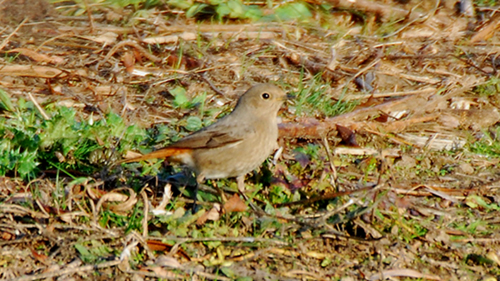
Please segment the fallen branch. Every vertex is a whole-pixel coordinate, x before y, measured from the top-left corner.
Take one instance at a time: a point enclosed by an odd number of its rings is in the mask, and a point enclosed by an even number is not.
[[[41,274],[24,276],[14,279],[14,281],[28,281],[51,278],[64,275],[72,274],[80,272],[89,271],[105,268],[112,267],[120,264],[123,261],[118,260],[114,261],[105,262],[100,264],[95,264],[83,266],[76,268],[72,268],[72,267],[50,272],[46,272]]]
[[[365,126],[367,118],[374,115],[391,110],[395,110],[396,107],[402,105],[409,105],[413,104],[413,100],[417,98],[421,98],[421,95],[415,95],[388,102],[372,107],[361,108],[348,113],[333,117],[327,118],[322,121],[315,119],[309,119],[304,122],[289,122],[279,124],[279,131],[280,137],[289,138],[296,138],[319,139],[333,131],[337,131],[337,124],[347,127],[355,131],[359,128]],[[403,121],[389,129],[396,129],[400,130],[403,123],[409,121]],[[420,120],[423,122],[431,120],[436,117],[432,115],[432,118],[424,118]],[[425,93],[425,95],[429,95],[433,93]],[[363,120],[363,123],[358,122]]]

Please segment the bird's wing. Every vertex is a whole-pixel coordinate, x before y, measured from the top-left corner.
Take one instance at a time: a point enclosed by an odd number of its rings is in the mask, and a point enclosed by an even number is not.
[[[203,129],[183,138],[177,142],[147,154],[132,158],[119,161],[118,163],[127,163],[159,158],[166,158],[187,153],[195,149],[214,148],[220,147],[225,145],[237,143],[243,140],[243,137],[247,138],[253,136],[253,130],[247,128],[236,130],[230,126],[226,126],[220,123],[218,126],[210,126]]]
[[[215,148],[230,144],[234,144],[239,142],[246,138],[252,138],[256,133],[255,129],[251,126],[239,124],[235,125],[224,122],[219,123],[215,123],[181,139],[178,141],[165,147],[144,155],[130,159],[126,159],[116,162],[119,163],[125,163],[136,162],[150,159],[161,158],[167,158],[173,156],[180,155],[188,153],[194,149]]]
[[[187,148],[191,149],[206,148],[215,148],[230,144],[236,143],[241,141],[245,138],[248,138],[255,134],[255,129],[245,126],[228,125],[223,123],[216,123],[181,139],[181,140],[168,146],[172,148]]]

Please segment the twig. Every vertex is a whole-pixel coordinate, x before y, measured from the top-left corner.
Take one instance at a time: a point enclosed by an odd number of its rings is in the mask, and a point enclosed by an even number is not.
[[[85,6],[88,17],[90,29],[90,34],[93,34],[95,30],[94,19],[93,21],[92,11],[90,5],[89,5],[87,0],[83,0],[83,2]]]
[[[148,222],[149,208],[148,199],[145,190],[143,189],[140,193],[144,202],[144,216],[142,224],[143,229],[143,233],[142,234],[143,238],[146,238],[148,234]]]
[[[323,225],[328,225],[327,220],[327,219],[336,214],[341,213],[339,212],[354,204],[355,203],[353,199],[351,198],[346,203],[339,207],[333,210],[327,212],[323,214],[319,217],[320,223],[325,224]]]
[[[330,167],[332,171],[333,175],[333,180],[331,180],[331,184],[332,184],[335,190],[338,190],[337,185],[337,178],[338,178],[336,169],[334,165],[333,160],[332,154],[326,136],[323,136],[322,141],[323,139],[323,144],[327,153],[328,160],[330,164]]]
[[[0,34],[3,34],[4,31],[7,30],[8,27],[3,28],[0,32]],[[1,6],[1,1],[0,4]]]
[[[149,246],[147,242],[148,238],[146,233],[146,236],[141,236],[138,232],[134,231],[132,231],[126,238],[127,243],[134,239],[137,240],[136,242],[139,243],[143,246],[148,256],[152,259],[156,258],[155,257],[154,253],[152,251]],[[125,254],[125,250],[127,249],[124,249],[124,252],[122,253],[122,257]],[[127,251],[131,252],[130,251],[131,247],[130,249],[129,247]],[[133,242],[130,245],[134,244],[135,242]]]
[[[167,276],[164,274],[159,274],[155,272],[151,271],[137,270],[126,270],[128,271],[124,271],[129,274],[138,275],[155,278],[154,280],[187,280],[187,278],[186,277],[179,274],[172,273],[175,275],[173,276]],[[218,279],[221,280],[223,279]]]
[[[350,10],[359,10],[370,13],[380,14],[382,17],[387,19],[393,17],[406,17],[411,20],[418,19],[422,18],[422,14],[417,12],[411,13],[404,9],[397,8],[392,5],[389,5],[369,0],[358,0],[354,1],[350,0],[326,0],[326,2],[331,4],[338,8]]]
[[[119,43],[114,46],[108,53],[102,61],[99,61],[97,65],[96,66],[97,71],[101,65],[108,61],[113,54],[120,48],[124,46],[130,46],[138,50],[139,52],[150,60],[154,62],[161,62],[162,58],[156,56],[151,54],[145,49],[141,46],[135,41],[130,40],[126,40]]]
[[[355,100],[373,98],[382,98],[395,97],[412,95],[421,94],[426,94],[434,92],[437,92],[437,89],[433,87],[429,87],[427,88],[408,91],[404,91],[385,93],[376,93],[368,95],[355,95],[344,97],[343,98],[344,101],[348,101]]]
[[[43,46],[58,39],[60,39],[66,37],[72,37],[75,35],[71,34],[60,34],[62,35],[52,37],[46,40],[35,49],[35,51],[39,51]]]
[[[234,279],[221,276],[218,274],[214,274],[203,272],[196,272],[195,274],[203,277],[208,279],[215,280],[227,281],[234,280]]]
[[[13,281],[28,281],[42,279],[46,279],[64,275],[87,271],[106,268],[116,266],[122,262],[118,260],[114,261],[105,262],[100,264],[83,266],[76,268],[66,268],[61,270],[34,275],[25,276],[14,279]]]
[[[201,73],[216,69],[224,68],[229,67],[237,67],[242,65],[239,63],[229,63],[227,64],[219,64],[214,66],[201,69],[195,70],[194,69],[194,73]]]
[[[380,58],[377,58],[368,65],[364,67],[364,68],[360,70],[353,76],[349,79],[347,81],[344,86],[345,87],[347,87],[349,83],[350,83],[359,76],[374,66],[378,63],[380,62]]]
[[[324,195],[302,200],[297,201],[278,204],[274,205],[277,207],[287,206],[298,205],[309,205],[315,202],[320,201],[333,199],[342,196],[357,193],[374,189],[376,187],[370,186],[366,187],[365,187],[353,190],[349,190],[345,191],[328,193]]]
[[[166,240],[170,240],[182,243],[206,242],[210,241],[229,242],[250,243],[254,243],[258,242],[263,243],[269,243],[286,246],[290,244],[280,240],[260,238],[250,237],[213,237],[191,238],[178,237],[168,236],[163,236],[161,237],[149,237],[146,239],[153,240],[157,240],[161,241]]]
[[[424,16],[422,15],[420,16],[415,18],[394,32],[384,36],[382,38],[386,39],[396,35],[404,30],[411,25],[417,22],[421,22],[422,23],[426,21],[432,16],[435,14],[441,2],[442,1],[436,0],[436,2],[435,6],[429,13]],[[411,12],[413,12],[418,5],[411,10]]]
[[[498,244],[496,243],[500,242],[500,238],[477,238],[471,237],[473,238],[455,239],[452,241],[455,243],[493,243]]]
[[[12,33],[7,36],[7,37],[0,45],[0,51],[7,45],[10,40],[10,38],[25,24],[28,19],[29,18],[25,18],[17,27]]]
[[[18,205],[12,204],[7,204],[4,203],[0,204],[0,213],[11,213],[19,215],[28,215],[35,219],[37,218],[48,219],[49,217],[42,213],[34,211],[24,207]]]
[[[362,148],[342,147],[337,147],[333,150],[333,154],[338,155],[364,156],[370,155],[375,156],[379,155],[380,151],[376,149],[372,148]],[[392,157],[400,157],[401,155],[401,149],[393,148],[389,148],[382,151],[385,156]],[[378,132],[369,130],[368,132],[373,133],[379,135],[386,136],[386,134],[382,134]]]
[[[218,94],[222,96],[225,96],[225,93],[220,90],[216,87],[215,86],[206,76],[206,72],[199,76],[203,79],[201,80],[203,80],[208,84],[210,88]]]
[[[50,120],[50,118],[47,114],[35,99],[31,93],[30,91],[28,94],[28,95],[30,99],[34,104],[35,106],[38,110],[42,116],[45,120]]]

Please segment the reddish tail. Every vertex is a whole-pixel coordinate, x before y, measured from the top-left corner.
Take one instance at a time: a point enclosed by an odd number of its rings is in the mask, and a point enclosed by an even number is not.
[[[174,156],[186,153],[187,153],[192,149],[182,148],[163,148],[144,155],[128,159],[125,159],[118,161],[118,164],[125,163],[137,162],[152,159],[165,159]]]

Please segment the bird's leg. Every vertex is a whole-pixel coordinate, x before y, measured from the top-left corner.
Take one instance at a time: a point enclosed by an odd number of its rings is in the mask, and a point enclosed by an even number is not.
[[[221,198],[222,203],[228,202],[227,201],[227,199],[223,190],[218,187],[216,182],[212,182],[214,189],[216,189],[219,194]],[[198,184],[202,184],[205,180],[205,179],[204,175],[200,174],[199,176],[198,174],[197,180]]]
[[[193,191],[193,199],[192,212],[193,214],[197,213],[199,209],[198,207],[199,207],[197,203],[197,196],[199,189],[199,184],[197,181]]]
[[[213,182],[213,185],[214,187],[218,192],[221,198],[222,203],[223,203],[227,202],[227,199],[223,190],[224,189],[222,189],[218,187],[216,182]]]
[[[193,215],[195,212],[196,214],[198,209],[197,200],[197,195],[199,190],[199,186],[204,180],[204,176],[201,174],[196,176],[196,183],[193,192],[193,204],[192,209]]]
[[[256,214],[262,216],[266,214],[261,208],[253,204],[250,200],[245,193],[245,182],[244,184],[245,179],[245,175],[241,175],[236,178],[237,182],[238,190],[240,194],[244,199],[244,200],[248,202],[249,205]]]

